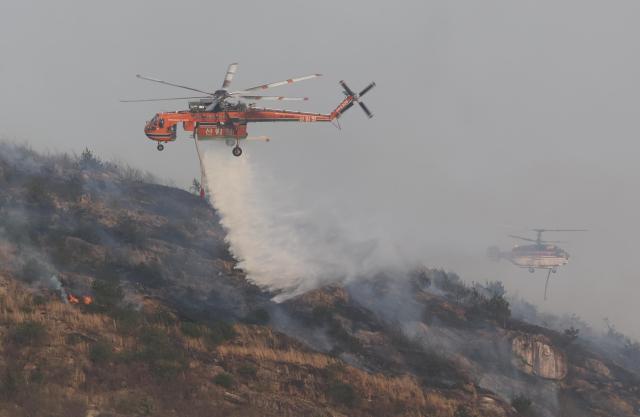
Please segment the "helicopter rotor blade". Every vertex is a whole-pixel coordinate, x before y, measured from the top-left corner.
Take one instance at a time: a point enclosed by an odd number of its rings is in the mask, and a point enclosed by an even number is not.
[[[376,86],[375,82],[372,82],[367,86],[359,93],[359,97],[361,97],[363,96],[369,91]]]
[[[339,114],[342,115],[344,113],[354,105],[355,101],[352,101],[344,107],[340,112]]]
[[[508,237],[525,241],[534,242],[538,242],[537,240],[528,238],[515,235],[508,235]]]
[[[177,84],[158,79],[149,77],[143,76],[139,74],[135,74],[137,78],[162,84],[172,86],[202,93],[210,96],[214,94],[209,92],[208,92],[194,88]]]
[[[260,85],[242,90],[233,92],[232,94],[241,94],[252,91],[261,90],[277,87],[283,85],[295,83],[306,80],[311,79],[322,76],[322,74],[311,74],[313,75],[302,76],[304,77],[293,78],[281,81]]]
[[[231,83],[234,77],[238,67],[238,63],[233,63],[231,64],[230,64],[227,71],[222,85],[222,89],[227,89],[227,88]]]
[[[121,102],[148,102],[163,101],[178,100],[193,99],[197,99],[210,98],[210,96],[192,96],[188,97],[182,97],[164,98],[142,99],[130,99],[118,100]]]
[[[233,97],[237,97],[251,101],[263,100],[276,101],[306,101],[310,99],[307,97],[295,97],[273,96],[260,96],[252,95],[236,94],[232,94]]]
[[[373,113],[369,110],[363,102],[359,101],[358,102],[358,103],[369,119],[373,117]]]
[[[587,229],[530,229],[533,231],[538,233],[547,232],[586,232],[589,230]]]
[[[343,88],[346,94],[350,96],[354,96],[355,98],[355,93],[352,91],[342,79],[339,83]]]

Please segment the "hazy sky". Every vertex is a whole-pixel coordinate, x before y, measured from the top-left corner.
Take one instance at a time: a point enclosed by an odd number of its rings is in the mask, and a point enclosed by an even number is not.
[[[183,109],[186,102],[122,104],[117,99],[180,96],[181,90],[137,80],[136,72],[206,89],[218,88],[229,62],[240,62],[234,88],[319,72],[325,77],[273,91],[279,94],[308,95],[313,99],[293,108],[323,112],[331,110],[342,97],[337,82],[343,78],[357,91],[373,79],[379,85],[364,100],[376,116],[370,121],[356,107],[343,117],[341,132],[327,124],[275,124],[250,126],[250,135],[271,135],[272,142],[244,145],[255,172],[281,185],[287,206],[341,221],[341,227],[361,239],[376,238],[392,258],[418,260],[460,272],[467,280],[503,279],[508,288],[555,312],[574,311],[597,323],[606,315],[622,329],[639,337],[640,258],[636,239],[640,234],[639,157],[640,71],[640,3],[636,1],[549,0],[527,1],[497,0],[453,0],[376,2],[331,0],[313,3],[292,1],[244,2],[181,1],[2,1],[0,5],[0,137],[28,142],[40,150],[81,151],[86,145],[102,156],[128,162],[183,186],[199,175],[192,142],[184,134],[161,154],[142,132],[143,125],[156,111]],[[491,264],[483,258],[487,245],[498,244],[507,249],[513,242],[504,235],[534,227],[586,227],[590,233],[567,236],[571,263],[554,278],[551,300],[542,303],[543,273],[532,275],[505,264]]]

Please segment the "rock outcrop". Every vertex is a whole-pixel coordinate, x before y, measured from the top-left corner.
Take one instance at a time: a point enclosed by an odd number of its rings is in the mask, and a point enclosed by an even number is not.
[[[560,349],[552,345],[548,338],[542,335],[521,334],[512,339],[512,348],[513,358],[512,363],[520,370],[528,374],[551,380],[561,380],[566,377],[568,368],[566,354]]]

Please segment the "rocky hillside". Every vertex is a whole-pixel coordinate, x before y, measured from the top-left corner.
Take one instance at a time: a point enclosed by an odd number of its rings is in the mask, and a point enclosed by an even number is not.
[[[515,319],[498,283],[468,286],[452,274],[420,268],[409,272],[389,271],[345,285],[317,289],[280,304],[271,302],[272,295],[250,283],[236,267],[215,211],[205,202],[185,191],[160,185],[136,170],[103,162],[87,151],[80,156],[40,155],[21,147],[2,144],[0,156],[0,416],[401,416],[630,416],[640,414],[640,381],[633,368],[635,349],[612,348],[610,355],[574,329],[555,331]]]

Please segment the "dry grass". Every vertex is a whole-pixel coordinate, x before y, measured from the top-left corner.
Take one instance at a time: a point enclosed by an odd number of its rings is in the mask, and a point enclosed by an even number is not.
[[[427,409],[429,416],[440,417],[449,417],[453,416],[459,402],[451,399],[436,391],[425,391],[413,376],[405,375],[395,377],[381,374],[371,374],[355,368],[345,368],[346,378],[369,401],[377,400],[383,403],[392,404],[402,403],[408,406],[420,415]]]
[[[306,394],[307,398],[314,397],[318,401],[325,403],[329,401],[323,391],[328,381],[323,381],[321,375],[330,372],[341,382],[351,384],[362,399],[362,406],[373,409],[378,413],[382,410],[394,410],[400,406],[404,411],[399,415],[413,416],[453,417],[460,402],[436,391],[425,391],[415,378],[409,375],[395,376],[369,373],[362,370],[344,365],[341,361],[322,354],[308,351],[300,347],[283,349],[271,348],[283,343],[280,336],[265,328],[244,326],[236,326],[235,329],[239,336],[235,342],[218,346],[217,351],[223,360],[235,359],[241,362],[248,359],[266,369],[276,369],[280,376],[279,380],[286,379],[296,381],[305,381],[306,389],[314,391],[313,395]],[[280,389],[275,382],[269,387],[270,391],[282,391],[287,395],[296,395],[296,390],[292,390],[280,380]],[[309,367],[318,370],[313,376],[310,372]]]
[[[81,306],[76,306],[64,303],[53,294],[46,296],[43,304],[34,307],[34,295],[20,284],[4,277],[0,277],[0,322],[13,325],[29,322],[39,323],[45,325],[48,331],[48,344],[53,348],[67,346],[67,336],[72,333],[77,334],[84,334],[91,338],[102,338],[110,341],[116,350],[124,350],[132,348],[135,344],[133,338],[118,334],[115,321],[106,315],[86,312]],[[74,343],[74,350],[84,353],[88,352],[88,344],[84,342]]]
[[[217,348],[217,351],[223,359],[228,356],[236,356],[252,358],[261,361],[268,361],[280,363],[307,366],[322,369],[336,362],[335,360],[323,354],[309,353],[291,349],[287,350],[278,350],[262,346],[250,346],[222,345]]]
[[[338,359],[312,351],[294,340],[274,332],[269,327],[242,325],[234,326],[236,337],[212,350],[205,337],[188,337],[181,330],[180,323],[163,324],[158,322],[150,327],[177,341],[183,351],[188,353],[189,366],[177,376],[185,387],[197,387],[204,409],[209,409],[206,405],[220,400],[224,390],[211,382],[217,372],[229,372],[235,382],[231,390],[248,400],[247,407],[258,415],[308,415],[357,416],[380,415],[453,417],[459,401],[437,391],[425,391],[412,376],[392,376],[370,373],[346,365]],[[45,350],[39,353],[34,351],[21,359],[33,364],[28,372],[34,372],[39,364],[46,364],[49,377],[59,372],[69,393],[81,393],[84,385],[92,390],[88,406],[93,409],[133,410],[145,406],[147,400],[161,404],[163,400],[147,389],[158,390],[153,379],[141,379],[134,375],[140,367],[117,366],[96,371],[88,358],[95,340],[106,340],[116,352],[133,352],[140,348],[136,335],[122,335],[113,319],[103,314],[92,313],[81,307],[65,304],[52,294],[38,305],[34,305],[34,294],[18,282],[0,276],[0,321],[8,326],[0,330],[0,336],[5,336],[11,327],[21,323],[34,322],[45,325],[48,335]],[[335,403],[330,394],[330,387],[338,382],[352,386],[358,401],[352,406]],[[117,372],[120,378],[126,378],[132,387],[142,383],[139,394],[123,396],[119,390],[105,390],[110,372]],[[238,371],[249,363],[255,365],[256,371],[251,377]],[[210,365],[213,358],[226,368],[213,371]],[[155,302],[147,302],[143,308],[148,313],[158,307]],[[68,336],[73,334],[84,335],[70,343]]]

